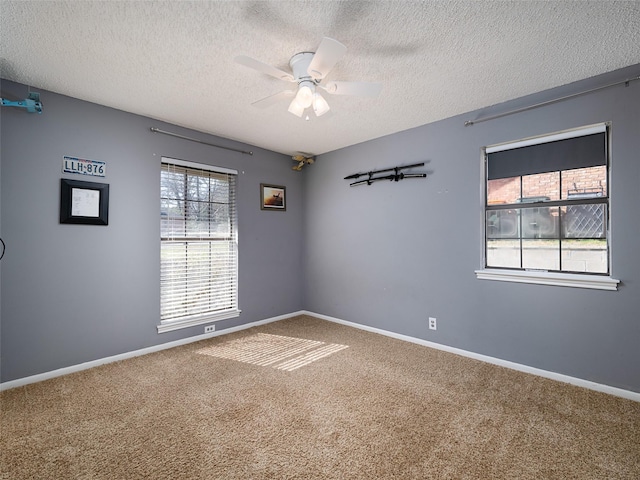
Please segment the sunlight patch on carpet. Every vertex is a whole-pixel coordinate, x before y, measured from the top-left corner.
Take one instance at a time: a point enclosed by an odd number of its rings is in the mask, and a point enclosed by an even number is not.
[[[318,341],[268,334],[259,333],[251,336],[204,348],[195,353],[221,358],[229,359],[260,366],[270,366],[279,370],[292,371],[333,354],[348,347],[347,345],[333,344]]]

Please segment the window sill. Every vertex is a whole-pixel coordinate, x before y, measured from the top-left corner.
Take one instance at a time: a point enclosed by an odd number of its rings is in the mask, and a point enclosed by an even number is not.
[[[475,270],[476,275],[478,279],[524,283],[582,288],[606,290],[616,291],[620,281],[607,276],[587,275],[564,273],[537,271],[522,271],[491,269]]]
[[[228,310],[221,313],[200,316],[183,319],[161,322],[161,324],[157,326],[158,333],[163,333],[176,330],[213,322],[238,317],[242,311],[235,309],[233,310]]]

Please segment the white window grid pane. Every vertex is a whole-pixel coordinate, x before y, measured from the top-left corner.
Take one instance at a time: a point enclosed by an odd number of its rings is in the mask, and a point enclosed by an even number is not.
[[[608,224],[609,198],[607,186],[608,160],[606,165],[569,170],[560,170],[532,176],[541,179],[540,184],[533,187],[550,189],[538,197],[526,197],[525,193],[529,194],[532,187],[526,184],[526,192],[521,189],[526,176],[486,181],[485,229],[485,266],[490,268],[525,269],[536,269],[569,273],[609,274]],[[516,233],[512,232],[513,220],[507,212],[516,212]],[[518,192],[510,192],[511,184],[517,188],[520,183],[520,198],[512,199]],[[559,177],[562,181],[543,181],[547,176]],[[514,248],[519,249],[520,261],[515,256]],[[557,238],[557,248],[548,244]],[[528,241],[547,238],[546,242]],[[528,205],[539,201],[545,204]],[[555,212],[545,216],[546,211]]]

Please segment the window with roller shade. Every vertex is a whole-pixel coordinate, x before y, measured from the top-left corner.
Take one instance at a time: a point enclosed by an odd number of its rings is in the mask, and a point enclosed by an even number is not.
[[[609,274],[609,248],[608,239],[609,205],[608,168],[609,146],[607,126],[603,124],[586,128],[519,142],[485,148],[486,184],[485,223],[485,268],[605,275]]]
[[[237,171],[213,167],[163,157],[161,168],[161,203],[160,207],[161,253],[161,321],[159,332],[167,331],[238,316],[238,266],[237,227],[235,197]]]

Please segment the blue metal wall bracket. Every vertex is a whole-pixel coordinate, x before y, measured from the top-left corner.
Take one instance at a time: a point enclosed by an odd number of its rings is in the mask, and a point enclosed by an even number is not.
[[[6,99],[2,98],[1,100],[2,106],[17,107],[24,108],[30,113],[35,113],[42,114],[42,105],[40,101],[40,94],[36,92],[30,92],[28,98],[23,100],[15,101],[10,101]]]

